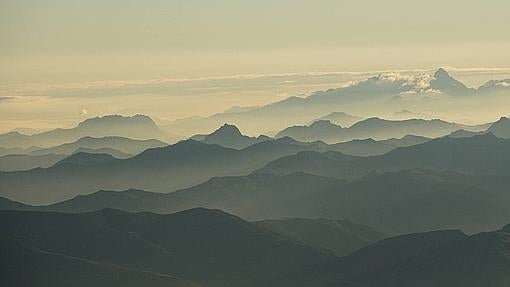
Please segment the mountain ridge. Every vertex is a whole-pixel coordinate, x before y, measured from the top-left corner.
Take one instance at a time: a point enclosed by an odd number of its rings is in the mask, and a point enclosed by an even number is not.
[[[114,115],[107,115],[107,116],[91,118],[81,122],[77,126],[67,129],[60,128],[35,134],[29,136],[14,132],[0,135],[0,146],[7,147],[19,147],[26,148],[34,146],[44,147],[45,148],[79,140],[80,138],[88,136],[93,137],[97,137],[118,136],[137,139],[158,139],[171,141],[175,141],[176,137],[169,134],[161,130],[150,117],[143,115],[128,116]]]

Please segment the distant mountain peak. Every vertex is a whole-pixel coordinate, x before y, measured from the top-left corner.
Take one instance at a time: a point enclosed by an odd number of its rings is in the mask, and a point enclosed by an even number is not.
[[[318,120],[314,122],[309,126],[312,127],[331,127],[342,128],[338,125],[334,124],[329,120]]]
[[[432,89],[440,91],[447,94],[458,95],[467,95],[472,93],[476,90],[469,88],[459,81],[453,77],[443,68],[439,68],[434,74],[433,78],[430,82],[430,86]]]
[[[441,78],[452,78],[447,71],[443,68],[439,68],[439,70],[438,68],[434,74],[434,76],[436,79]]]
[[[501,138],[510,139],[510,118],[506,117],[501,117],[498,121],[494,122],[489,128],[488,131],[496,136]]]
[[[242,136],[242,134],[238,128],[237,127],[237,126],[226,123],[223,125],[211,134],[208,136]]]
[[[331,116],[353,116],[351,115],[341,111],[336,111],[338,112],[333,112],[327,115],[326,117]]]
[[[272,139],[266,136],[252,137],[243,135],[237,126],[231,124],[225,123],[220,127],[216,130],[210,134],[201,134],[193,136],[189,139],[192,139],[198,141],[209,144],[216,144],[225,147],[237,149],[242,149],[254,144]]]
[[[124,122],[135,123],[141,123],[153,125],[156,125],[154,121],[148,116],[139,114],[132,116],[114,115],[110,115],[100,116],[92,118],[87,119],[83,121],[78,124],[79,127],[85,127],[95,125]]]

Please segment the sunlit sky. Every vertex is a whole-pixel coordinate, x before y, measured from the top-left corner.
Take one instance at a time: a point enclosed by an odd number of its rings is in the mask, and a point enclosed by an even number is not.
[[[246,89],[239,85],[234,92],[204,93],[204,89],[218,89],[213,82],[186,90],[176,88],[145,91],[141,85],[136,91],[95,89],[93,82],[112,85],[128,82],[152,83],[160,79],[192,79],[224,76],[293,73],[433,69],[437,67],[474,68],[496,68],[504,71],[510,67],[510,0],[469,1],[445,0],[412,1],[406,0],[368,1],[313,1],[285,0],[229,1],[191,0],[181,1],[147,0],[143,1],[119,0],[1,0],[0,8],[0,132],[22,125],[32,125],[41,128],[72,124],[87,116],[112,112],[125,113],[147,113],[164,120],[199,114],[204,115],[220,111],[230,106],[263,104],[283,97],[288,94],[307,93],[313,90],[347,82],[347,77],[309,82],[303,87],[266,88],[262,85],[253,85]],[[458,72],[459,78],[474,86],[490,78],[508,77],[503,74],[489,75],[480,72],[480,76]]]

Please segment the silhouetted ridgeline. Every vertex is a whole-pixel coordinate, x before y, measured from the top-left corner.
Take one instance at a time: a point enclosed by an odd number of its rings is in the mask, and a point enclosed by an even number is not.
[[[167,215],[148,213],[128,213],[110,209],[106,209],[92,213],[73,214],[45,212],[0,211],[0,284],[7,286],[132,286],[170,286],[174,287],[217,286],[300,286],[315,287],[338,286],[475,286],[507,287],[510,270],[510,234],[507,226],[501,230],[468,236],[459,231],[449,230],[410,234],[385,239],[370,244],[342,257],[336,257],[319,245],[331,246],[317,235],[332,229],[330,223],[314,225],[294,221],[251,223],[218,210],[194,209]],[[347,222],[339,222],[334,224],[338,238],[352,243],[352,239],[377,235],[369,228]]]

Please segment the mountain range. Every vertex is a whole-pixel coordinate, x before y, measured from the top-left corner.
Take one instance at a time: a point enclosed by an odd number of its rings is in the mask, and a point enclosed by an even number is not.
[[[434,139],[424,143],[411,146],[398,148],[380,156],[362,157],[348,156],[338,152],[330,151],[324,153],[314,152],[302,152],[295,155],[283,157],[268,164],[258,172],[281,174],[288,174],[296,172],[304,172],[319,175],[347,179],[358,178],[375,170],[380,171],[393,171],[414,168],[424,168],[436,170],[446,170],[470,173],[493,174],[508,175],[510,171],[510,141],[496,137],[491,133],[463,138],[457,138],[445,137]]]
[[[189,188],[166,194],[138,190],[114,191],[100,191],[46,206],[30,206],[3,198],[0,202],[0,209],[70,212],[91,212],[106,208],[113,208],[130,212],[148,211],[164,214],[199,207],[220,209],[246,219],[259,220],[278,218],[307,218],[348,219],[371,226],[392,234],[397,234],[457,228],[470,233],[496,229],[510,220],[510,197],[505,189],[510,183],[510,177],[501,175],[476,175],[448,172],[431,171],[418,169],[378,174],[373,173],[360,179],[348,182],[332,178],[300,173],[280,176],[269,174],[255,174],[244,176],[214,178],[202,184]]]
[[[173,276],[140,270],[136,270],[86,259],[46,251],[28,244],[0,236],[0,252],[3,256],[0,260],[0,283],[5,286],[71,286],[87,287],[91,286],[112,287],[138,287],[142,286],[167,287],[199,287],[200,285]]]
[[[490,132],[495,135],[501,138],[510,139],[510,119],[506,117],[501,117],[498,121],[492,124],[488,130],[488,132]]]
[[[30,152],[31,155],[56,154],[63,154],[70,155],[81,149],[97,150],[104,149],[111,149],[132,156],[140,153],[145,150],[150,148],[163,147],[168,145],[167,143],[153,139],[139,140],[116,136],[96,137],[87,136],[74,141],[75,142],[66,143],[52,147],[43,149],[38,149]]]
[[[167,192],[186,187],[192,186],[218,176],[245,175],[276,159],[303,151],[339,151],[359,156],[380,155],[399,147],[426,142],[426,138],[408,136],[401,139],[392,139],[387,141],[359,140],[331,145],[320,142],[304,143],[287,137],[276,139],[258,137],[256,143],[239,150],[214,144],[208,144],[192,140],[183,141],[173,145],[148,149],[133,157],[120,159],[113,157],[111,153],[98,151],[93,153],[79,152],[61,160],[46,168],[35,168],[36,161],[31,157],[32,170],[0,173],[0,186],[3,190],[0,195],[33,204],[45,204],[65,200],[80,194],[88,194],[101,189],[122,190],[131,188]],[[229,145],[228,142],[246,143],[246,139],[254,139],[242,135],[235,126],[223,125],[214,135],[215,143]],[[110,141],[117,142],[115,138],[93,139],[86,138],[85,141],[100,142]],[[65,151],[77,144],[58,146],[52,151]],[[109,145],[121,148],[120,143]],[[148,142],[157,146],[159,142]],[[137,146],[139,141],[130,142]]]
[[[331,252],[340,257],[388,237],[385,233],[373,228],[347,220],[333,220],[321,218],[319,219],[297,218],[288,218],[284,219],[269,219],[255,222],[279,234],[281,234],[302,242],[309,246]]]
[[[199,141],[210,144],[217,144],[226,147],[238,149],[242,149],[254,144],[271,139],[270,137],[264,136],[262,135],[258,137],[250,137],[242,134],[238,128],[235,125],[225,124],[210,134],[198,135],[192,136],[190,139]]]
[[[45,168],[50,167],[66,157],[77,153],[100,154],[107,154],[119,159],[124,159],[129,158],[145,150],[150,148],[167,146],[168,144],[158,140],[137,140],[121,137],[113,136],[109,137],[96,138],[92,137],[84,137],[74,142],[62,144],[51,148],[43,148],[17,149],[11,150],[17,153],[0,156],[0,171],[13,171],[28,170],[36,168]]]
[[[431,287],[462,286],[477,287],[482,286],[507,287],[510,274],[510,225],[494,231],[469,235],[456,230],[442,230],[401,235],[372,242],[346,255],[336,256],[314,246],[316,242],[324,242],[320,234],[332,231],[331,224],[338,224],[332,233],[337,242],[344,240],[348,242],[354,237],[344,238],[348,229],[360,236],[374,235],[372,229],[347,222],[324,222],[316,225],[304,223],[299,220],[251,223],[218,210],[198,208],[167,215],[148,213],[128,213],[116,210],[106,209],[91,213],[72,214],[48,212],[0,211],[0,284],[11,286],[126,286],[163,286],[178,287],[219,286],[274,287],[298,286],[316,287],[339,286],[416,286]],[[309,234],[297,239],[296,234]]]
[[[436,170],[448,170],[460,172],[507,175],[510,169],[510,142],[490,134],[464,138],[439,138],[408,147],[400,147],[380,156],[358,157],[327,150],[328,146],[317,143],[300,143],[288,138],[261,142],[240,150],[188,140],[166,147],[149,149],[134,157],[127,159],[118,159],[102,154],[93,155],[80,153],[64,159],[49,168],[12,172],[0,172],[0,196],[31,204],[47,204],[61,201],[82,194],[88,194],[101,189],[116,190],[125,190],[130,188],[168,192],[195,185],[208,180],[213,177],[224,176],[246,175],[256,170],[260,173],[289,174],[296,172],[303,172],[316,175],[344,179],[356,179],[375,171],[393,171],[414,168],[424,168]]]
[[[102,274],[107,278],[116,277],[117,270],[134,270],[132,274],[125,271],[120,273],[119,281],[127,280],[131,276],[137,279],[135,286],[145,286],[152,281],[169,286],[260,286],[280,276],[331,260],[334,256],[273,232],[263,227],[217,210],[195,209],[167,215],[159,215],[151,213],[129,213],[108,209],[92,213],[74,214],[39,212],[2,211],[0,217],[0,238],[11,241],[8,245],[0,245],[3,254],[7,253],[10,257],[0,256],[1,272],[11,276],[0,276],[1,285],[9,283],[18,286],[17,281],[41,279],[46,281],[36,282],[39,287],[54,281],[65,286],[63,279],[51,279],[55,276],[69,278],[67,284],[79,279],[83,285],[90,286]],[[41,264],[53,264],[42,268],[50,274],[35,273],[39,278],[19,278],[19,274],[34,274],[32,270],[37,270]],[[84,268],[82,277],[71,276],[78,272],[59,274],[61,270],[70,269],[74,266]],[[140,281],[144,275],[149,281]],[[63,263],[72,263],[67,266],[59,266]],[[207,244],[203,244],[203,238],[207,238]],[[9,263],[14,259],[15,265]],[[19,264],[28,260],[27,264]],[[90,280],[87,272],[91,273]]]
[[[118,159],[105,154],[92,154],[78,153],[62,160],[48,168],[40,168],[27,171],[5,172],[0,172],[0,196],[4,196],[32,204],[45,204],[68,199],[80,194],[88,194],[101,189],[122,190],[133,188],[163,192],[168,192],[195,185],[216,176],[239,175],[244,175],[262,167],[269,162],[286,155],[290,155],[306,150],[321,150],[320,145],[300,143],[288,138],[283,138],[277,140],[261,142],[240,150],[189,140],[180,142],[169,146],[149,149],[133,157],[126,159]]]
[[[0,171],[14,171],[29,170],[35,168],[47,168],[53,165],[67,156],[63,154],[53,154],[48,154],[38,155],[16,154],[11,154],[0,156]]]
[[[333,112],[325,116],[315,119],[311,122],[308,124],[312,124],[317,121],[321,121],[324,120],[329,121],[334,124],[337,125],[344,127],[348,127],[358,122],[363,120],[364,118],[357,116],[351,115],[344,112]]]
[[[320,120],[307,127],[294,127],[288,128],[278,134],[277,137],[284,137],[288,136],[313,143],[293,143],[305,146],[317,146],[323,151],[338,151],[348,155],[363,156],[381,155],[393,150],[398,147],[404,147],[426,142],[429,138],[421,136],[406,135],[400,138],[391,138],[377,141],[370,138],[362,139],[348,139],[368,137],[372,134],[374,138],[387,138],[393,136],[399,136],[409,133],[426,134],[434,136],[446,134],[451,130],[456,130],[447,135],[451,137],[470,137],[492,132],[503,138],[510,137],[509,128],[510,122],[507,118],[503,117],[498,121],[492,124],[487,129],[485,125],[468,127],[472,130],[486,129],[486,131],[467,131],[468,126],[449,123],[439,120],[415,120],[393,121],[373,118],[359,122],[349,128],[342,128],[324,120]],[[7,149],[17,153],[6,156],[0,157],[0,170],[7,171],[27,170],[39,167],[50,167],[65,156],[80,152],[95,154],[102,153],[109,154],[117,158],[126,159],[147,149],[155,147],[165,147],[166,143],[156,140],[136,140],[122,137],[113,136],[99,138],[85,137],[71,143],[62,144],[51,148]],[[242,134],[238,128],[233,125],[225,124],[210,134],[192,136],[191,139],[211,144],[216,144],[237,149],[243,149],[254,144],[274,139],[266,136],[250,137]],[[343,141],[335,144],[325,144],[322,140],[333,142]]]
[[[300,141],[315,141],[319,140],[331,143],[342,142],[357,139],[362,139],[371,138],[377,140],[382,140],[392,138],[400,138],[409,135],[413,135],[434,138],[447,135],[455,131],[462,129],[474,132],[482,131],[487,129],[488,125],[469,126],[446,122],[441,120],[429,120],[415,119],[394,121],[377,118],[371,118],[358,122],[348,128],[343,128],[325,120],[317,121],[308,126],[296,126],[287,128],[281,131],[275,136],[276,138],[288,136]]]
[[[291,97],[264,106],[235,107],[214,115],[182,119],[160,127],[150,117],[111,115],[87,119],[73,127],[40,132],[33,129],[17,129],[0,136],[0,286],[208,287],[457,287],[510,287],[510,119],[502,115],[510,92],[510,80],[492,80],[478,87],[469,87],[441,68],[430,74],[389,72],[307,96]],[[488,100],[494,110],[486,111],[477,105]],[[342,77],[327,74],[327,80],[341,81]],[[483,118],[493,123],[477,124],[474,120]]]
[[[376,76],[339,88],[316,92],[307,97],[300,97],[292,96],[280,101],[257,107],[215,114],[208,117],[180,119],[162,127],[167,131],[180,134],[193,134],[210,132],[220,125],[226,122],[243,127],[249,134],[258,134],[268,131],[281,130],[287,127],[299,124],[308,124],[322,117],[326,114],[342,111],[351,111],[362,114],[373,114],[405,109],[413,109],[417,106],[412,103],[424,103],[437,100],[434,105],[441,105],[441,100],[455,99],[457,101],[465,99],[488,97],[495,94],[510,93],[510,80],[490,81],[478,88],[469,88],[454,78],[444,69],[438,69],[434,74],[404,75],[396,73],[387,73]],[[346,124],[341,126],[350,126],[350,122]]]
[[[292,287],[363,286],[412,286],[435,287],[465,286],[474,287],[486,286],[503,287],[507,286],[510,278],[510,257],[508,252],[510,248],[510,228],[507,226],[500,230],[468,236],[458,231],[450,230],[404,235],[383,240],[354,252],[333,262],[316,266],[308,270],[287,276],[267,286]]]
[[[29,148],[34,146],[45,148],[76,141],[84,137],[102,137],[117,136],[138,139],[157,139],[169,142],[175,142],[177,137],[162,131],[149,116],[137,115],[130,117],[126,117],[118,115],[110,115],[108,116],[91,118],[79,123],[76,127],[67,129],[57,129],[31,135],[25,135],[18,132],[11,132],[0,135],[0,146],[7,148]]]
[[[338,151],[346,154],[360,156],[380,155],[399,147],[409,146],[426,142],[429,138],[411,135],[407,135],[401,138],[393,138],[385,140],[377,141],[369,138],[360,140],[356,139],[349,141],[333,144],[327,144],[319,140],[309,141],[311,142],[293,140],[288,137],[283,140],[297,145],[308,146],[317,146],[323,151]],[[226,147],[241,149],[260,142],[275,140],[266,136],[260,136],[256,138],[243,135],[237,127],[233,125],[225,124],[211,134],[197,135],[190,138],[190,139],[212,144],[217,144]],[[321,123],[321,121],[317,121],[315,124]]]

